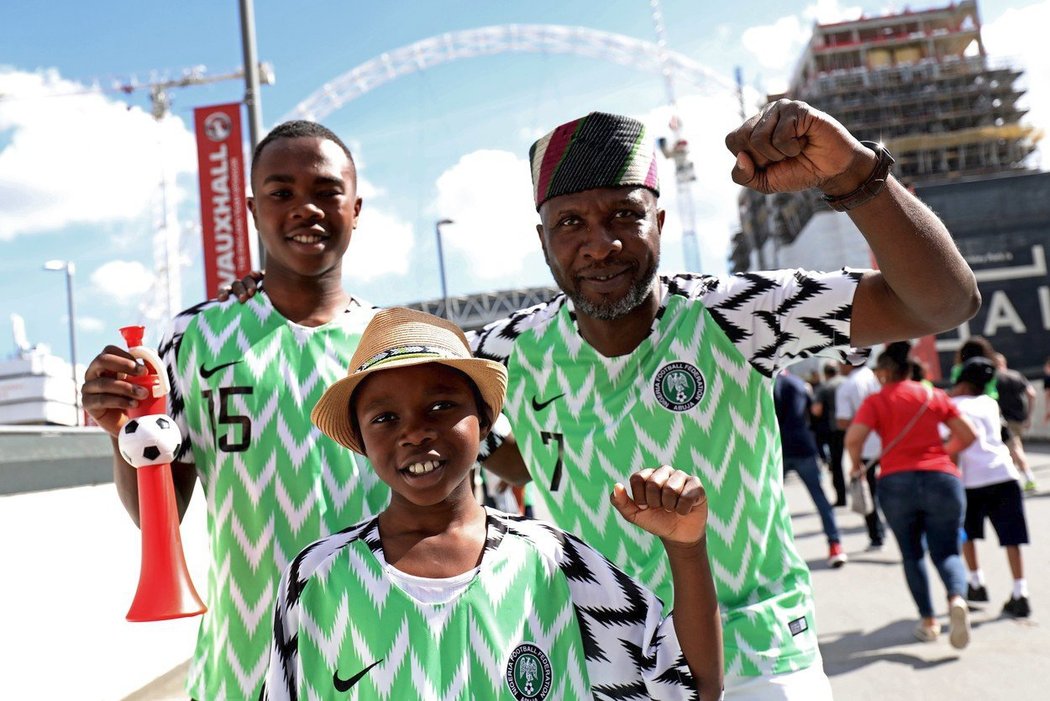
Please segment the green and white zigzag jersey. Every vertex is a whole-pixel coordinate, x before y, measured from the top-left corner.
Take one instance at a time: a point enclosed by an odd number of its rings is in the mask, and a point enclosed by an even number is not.
[[[264,292],[244,304],[207,302],[179,314],[159,347],[172,385],[168,411],[178,423],[185,439],[179,460],[196,466],[207,502],[207,528],[211,555],[206,592],[209,610],[202,619],[196,651],[189,671],[187,691],[196,699],[258,699],[267,667],[273,607],[279,575],[303,546],[380,511],[388,501],[388,490],[365,461],[320,433],[309,421],[309,412],[327,386],[342,377],[373,310],[354,301],[330,323],[314,328],[299,326],[279,315]]]
[[[271,701],[328,699],[462,701],[472,700],[539,701],[594,699],[696,699],[695,683],[680,649],[672,618],[663,616],[661,601],[580,540],[547,524],[488,509],[486,544],[479,569],[466,588],[445,603],[423,603],[408,595],[388,576],[376,518],[315,543],[301,553],[282,577],[274,621],[274,640],[266,693]]]
[[[811,666],[818,649],[808,568],[796,550],[783,492],[780,440],[772,399],[773,377],[778,369],[796,359],[818,354],[847,358],[852,297],[861,273],[844,270],[832,273],[781,271],[723,277],[683,275],[659,279],[661,302],[649,336],[630,354],[609,358],[598,353],[579,334],[571,303],[562,295],[486,327],[472,341],[477,356],[505,362],[510,374],[505,412],[536,485],[558,526],[572,531],[669,602],[673,585],[666,558],[656,537],[623,525],[607,498],[614,482],[625,482],[637,470],[666,464],[699,475],[709,496],[708,550],[723,618],[726,674],[748,676],[787,672]]]

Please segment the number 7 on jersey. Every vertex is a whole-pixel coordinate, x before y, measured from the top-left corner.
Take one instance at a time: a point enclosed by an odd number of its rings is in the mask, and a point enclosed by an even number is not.
[[[563,434],[555,432],[542,431],[540,434],[544,444],[548,445],[552,439],[557,442],[557,458],[551,480],[550,488],[551,492],[556,492],[560,485],[563,467],[564,441]]]

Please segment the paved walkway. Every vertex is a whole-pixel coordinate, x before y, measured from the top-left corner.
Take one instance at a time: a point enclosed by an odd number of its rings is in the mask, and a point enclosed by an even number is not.
[[[1041,486],[1040,493],[1024,499],[1032,544],[1022,549],[1033,610],[1033,617],[1024,621],[1001,616],[1001,608],[1013,587],[1004,552],[991,532],[988,540],[978,541],[978,558],[985,572],[991,601],[972,614],[973,633],[970,646],[961,652],[950,647],[945,634],[936,643],[920,643],[911,634],[919,617],[906,585],[897,544],[890,533],[883,552],[866,553],[867,535],[862,518],[847,509],[835,509],[850,563],[840,570],[830,570],[825,563],[826,547],[820,522],[799,479],[789,479],[787,487],[798,544],[813,573],[822,656],[837,699],[848,701],[885,701],[889,699],[966,701],[989,698],[1019,700],[1050,698],[1045,677],[1050,641],[1050,596],[1050,445],[1030,446],[1030,458]],[[947,624],[943,586],[930,562],[928,568],[936,609],[946,630]]]
[[[5,566],[0,581],[0,599],[7,604],[5,635],[0,636],[0,660],[4,660],[0,699],[104,701],[181,701],[186,660],[195,640],[197,619],[130,625],[123,618],[137,585],[140,538],[120,507],[112,484],[0,497],[0,560]],[[933,644],[920,644],[911,636],[916,617],[892,538],[883,552],[865,553],[866,534],[860,517],[844,509],[836,510],[850,563],[838,571],[825,567],[826,544],[808,495],[798,480],[790,476],[786,488],[794,519],[798,544],[813,570],[822,654],[839,701],[950,699],[960,701],[993,698],[1028,700],[1048,697],[1043,676],[1050,644],[1050,627],[1041,624],[1050,610],[1050,445],[1035,446],[1031,456],[1043,491],[1025,500],[1034,544],[1023,551],[1035,615],[1024,623],[999,616],[1011,584],[1003,553],[993,541],[978,545],[992,602],[974,616],[973,643],[962,653],[951,648],[945,639]],[[198,491],[182,526],[186,555],[195,583],[203,587],[205,559],[203,500]],[[931,568],[935,597],[943,591]]]

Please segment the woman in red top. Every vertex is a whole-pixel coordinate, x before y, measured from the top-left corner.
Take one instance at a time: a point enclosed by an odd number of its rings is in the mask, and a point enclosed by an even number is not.
[[[845,445],[854,466],[852,476],[859,477],[864,467],[860,457],[862,444],[871,431],[878,433],[884,447],[879,459],[880,469],[878,488],[880,505],[900,547],[907,583],[922,619],[915,631],[916,638],[926,642],[936,641],[941,627],[935,618],[925,564],[926,545],[948,593],[951,644],[957,648],[965,647],[969,640],[968,610],[965,602],[966,572],[960,556],[959,533],[965,511],[965,495],[960,472],[949,456],[966,448],[976,438],[973,429],[944,392],[910,380],[909,343],[899,342],[889,345],[878,358],[875,372],[883,384],[883,389],[863,402],[845,436]],[[945,424],[951,432],[948,443],[941,443],[939,424]]]

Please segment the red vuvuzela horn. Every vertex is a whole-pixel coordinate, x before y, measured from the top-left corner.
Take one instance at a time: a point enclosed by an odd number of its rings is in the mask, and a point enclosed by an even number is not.
[[[174,420],[165,415],[168,384],[163,366],[155,352],[142,346],[144,329],[139,325],[120,329],[132,355],[143,360],[148,372],[143,375],[126,377],[126,381],[144,387],[150,396],[128,411],[129,421],[119,430],[118,443],[123,457],[137,469],[141,539],[141,566],[137,591],[125,619],[135,622],[157,621],[203,614],[207,609],[194,587],[187,568],[179,528],[179,519],[170,464],[179,450],[181,436]]]

